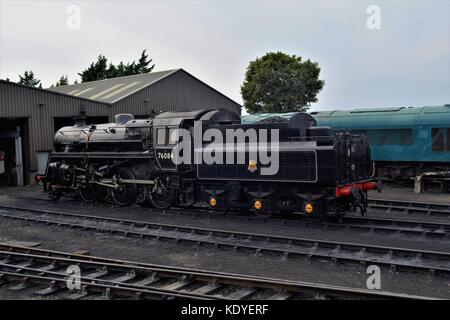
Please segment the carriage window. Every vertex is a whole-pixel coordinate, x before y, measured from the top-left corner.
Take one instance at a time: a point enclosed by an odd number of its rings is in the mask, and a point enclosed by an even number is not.
[[[369,143],[375,145],[401,145],[412,144],[412,129],[377,129],[373,130],[352,130],[352,133],[363,134],[367,135]]]
[[[437,152],[439,152],[450,151],[450,128],[432,128],[431,132],[432,146],[432,151]]]
[[[447,128],[447,151],[450,151],[450,128]]]
[[[159,128],[157,131],[157,144],[160,145],[165,145],[166,143],[166,129],[164,128]]]
[[[178,135],[177,128],[173,128],[169,130],[169,145],[177,144],[179,140]]]

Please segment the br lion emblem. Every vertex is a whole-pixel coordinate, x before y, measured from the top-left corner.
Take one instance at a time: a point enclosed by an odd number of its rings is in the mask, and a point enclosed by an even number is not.
[[[256,161],[250,160],[249,159],[248,170],[252,173],[253,173],[257,170],[257,166]]]

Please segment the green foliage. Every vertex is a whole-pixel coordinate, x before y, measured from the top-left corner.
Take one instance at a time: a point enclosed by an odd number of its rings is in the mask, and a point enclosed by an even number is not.
[[[37,87],[41,88],[41,81],[35,78],[34,74],[31,70],[29,71],[25,71],[23,75],[19,75],[19,82],[17,83],[24,85],[32,87]]]
[[[118,77],[138,74],[150,72],[152,71],[155,65],[153,64],[149,66],[152,61],[146,53],[145,49],[141,54],[141,56],[137,63],[134,61],[130,63],[125,64],[121,61],[117,66],[110,62],[108,65],[108,59],[104,55],[100,54],[98,57],[96,62],[92,62],[89,67],[84,70],[80,73],[77,74],[81,76],[81,82],[100,80]]]
[[[69,85],[68,76],[66,75],[62,75],[58,81],[59,82],[56,82],[55,86],[62,86]]]
[[[317,101],[317,95],[322,89],[324,85],[324,81],[319,79],[320,69],[318,63],[307,60],[302,62],[302,58],[294,55],[291,56],[281,52],[271,52],[266,54],[262,57],[250,62],[245,75],[245,79],[241,88],[241,92],[244,102],[244,106],[249,113],[270,112],[280,113],[284,112],[305,111],[309,109],[311,103]]]
[[[81,82],[85,82],[106,79],[107,73],[107,59],[104,55],[100,54],[98,57],[96,62],[92,62],[89,67],[80,73],[77,74],[81,76]]]
[[[141,56],[136,65],[135,69],[136,73],[141,73],[139,74],[151,72],[153,69],[155,65],[153,63],[149,68],[149,64],[153,61],[152,60],[151,58],[150,60],[148,54],[146,54],[146,48],[141,54]]]

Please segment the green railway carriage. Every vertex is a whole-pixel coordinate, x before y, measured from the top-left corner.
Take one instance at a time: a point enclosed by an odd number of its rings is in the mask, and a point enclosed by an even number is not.
[[[441,106],[428,106],[417,108],[409,107],[345,110],[313,112],[310,114],[316,119],[318,126],[328,126],[334,129],[347,129],[353,132],[367,135],[371,148],[372,160],[376,162],[377,176],[394,179],[407,178],[420,175],[425,172],[435,171],[450,171],[450,104]],[[243,116],[242,122],[255,122],[276,116],[283,118],[289,118],[293,113],[287,114],[260,114]]]

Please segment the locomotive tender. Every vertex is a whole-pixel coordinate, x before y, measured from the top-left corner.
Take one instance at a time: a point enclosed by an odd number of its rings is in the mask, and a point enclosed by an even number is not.
[[[76,119],[74,127],[63,127],[55,134],[54,151],[50,154],[45,176],[43,180],[45,189],[56,202],[62,195],[77,194],[84,202],[106,201],[125,206],[138,202],[147,202],[157,208],[164,209],[173,206],[189,206],[202,203],[218,211],[249,210],[277,213],[291,212],[317,216],[341,216],[347,212],[359,209],[363,215],[367,206],[367,190],[381,189],[381,185],[372,181],[370,151],[366,137],[362,135],[352,135],[344,131],[332,134],[329,127],[317,127],[314,118],[305,113],[298,113],[288,119],[270,118],[256,123],[242,124],[239,116],[232,111],[219,109],[182,112],[166,112],[145,120],[137,120],[130,114],[117,114],[114,123],[94,125],[86,125],[82,117]],[[273,174],[263,174],[270,164],[264,162],[259,153],[253,152],[255,145],[245,140],[231,142],[196,140],[192,143],[179,134],[180,130],[186,131],[191,139],[212,129],[215,133],[242,132],[257,131],[257,138],[267,141],[266,146],[276,145],[278,149],[269,149],[268,154],[277,153],[278,168]],[[245,160],[237,163],[220,162],[211,164],[201,160],[204,153]],[[177,162],[174,147],[185,141],[188,148],[179,154],[193,161]],[[268,138],[261,134],[268,131],[278,133]]]

